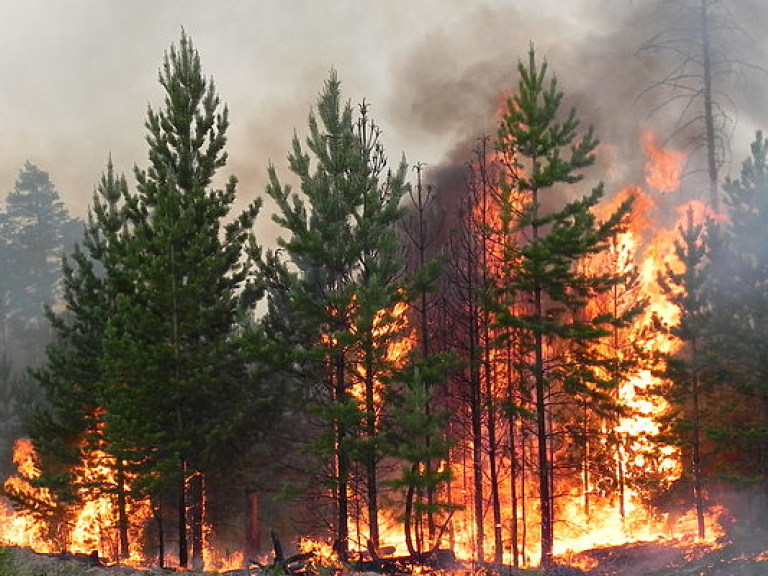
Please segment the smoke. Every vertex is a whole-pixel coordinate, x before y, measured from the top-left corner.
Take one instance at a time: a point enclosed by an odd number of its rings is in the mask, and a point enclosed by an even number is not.
[[[345,95],[353,102],[369,101],[373,118],[381,125],[389,157],[397,160],[403,152],[411,163],[423,162],[430,166],[466,162],[477,137],[495,135],[494,116],[504,95],[516,87],[518,58],[525,58],[530,42],[549,64],[585,124],[593,124],[609,158],[595,170],[611,178],[631,180],[641,154],[639,130],[644,125],[668,128],[673,110],[651,113],[667,95],[657,92],[638,98],[670,65],[662,56],[638,55],[636,50],[666,23],[656,3],[608,0],[483,1],[431,0],[415,3],[396,0],[375,7],[348,0],[330,3],[233,1],[221,6],[203,0],[115,3],[81,0],[59,3],[48,0],[1,0],[4,18],[0,22],[0,67],[4,83],[0,95],[0,200],[12,187],[19,170],[27,158],[48,172],[71,211],[81,217],[110,153],[118,169],[130,175],[134,165],[146,166],[145,121],[146,104],[162,105],[157,73],[165,49],[178,39],[182,26],[189,33],[231,114],[228,170],[240,178],[240,205],[263,193],[267,164],[274,162],[285,177],[285,160],[293,133],[304,134],[307,115],[331,67],[337,68]],[[736,158],[743,158],[754,129],[766,124],[763,100],[766,76],[749,69],[734,77],[735,89],[728,103],[740,113],[732,147]],[[745,61],[764,62],[766,43],[751,42],[767,22],[766,9],[759,0],[728,2],[733,18],[748,30],[737,38]]]
[[[436,29],[399,57],[394,70],[389,112],[409,142],[452,142],[452,147],[432,170],[431,179],[445,183],[450,177],[440,171],[456,174],[453,166],[467,163],[479,136],[495,137],[495,115],[504,95],[516,90],[518,60],[525,60],[531,43],[540,61],[546,60],[566,95],[564,108],[575,107],[584,127],[591,125],[601,142],[597,166],[588,172],[596,177],[585,182],[585,188],[594,184],[597,178],[605,182],[609,194],[630,185],[643,185],[645,162],[641,134],[649,128],[659,135],[659,144],[689,152],[685,191],[664,201],[679,203],[704,196],[701,144],[702,125],[698,119],[700,102],[686,109],[691,92],[659,84],[680,65],[680,53],[662,48],[651,40],[658,34],[677,41],[674,48],[694,51],[698,41],[697,2],[619,2],[604,0],[585,0],[565,6],[555,19],[547,10],[533,14],[521,6],[479,10],[465,19],[459,29]],[[737,160],[744,157],[756,129],[768,122],[762,96],[768,87],[768,75],[758,67],[765,59],[766,43],[756,42],[768,15],[768,7],[755,0],[717,4],[712,20],[713,63],[716,75],[716,111],[723,115],[723,145]],[[723,175],[731,171],[730,155],[724,154]],[[700,80],[693,78],[689,87],[692,91],[700,88]],[[457,190],[457,183],[446,186]]]

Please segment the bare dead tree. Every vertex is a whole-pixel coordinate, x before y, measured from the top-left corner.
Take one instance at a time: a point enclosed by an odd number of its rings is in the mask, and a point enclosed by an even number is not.
[[[677,119],[669,138],[681,139],[686,149],[697,155],[702,153],[707,177],[709,202],[713,210],[719,211],[719,197],[718,184],[721,171],[728,159],[731,137],[736,124],[737,108],[731,92],[738,78],[748,72],[764,73],[765,69],[744,57],[751,39],[749,32],[739,20],[750,10],[764,10],[760,2],[746,1],[737,15],[733,9],[735,3],[727,0],[658,0],[651,8],[650,21],[659,28],[638,50],[638,55],[656,57],[663,70],[660,78],[641,92],[639,98],[661,93],[658,103],[652,110],[652,114],[674,106]]]

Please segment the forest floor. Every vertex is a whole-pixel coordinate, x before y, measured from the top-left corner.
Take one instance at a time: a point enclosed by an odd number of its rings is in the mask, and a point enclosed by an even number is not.
[[[484,576],[496,573],[501,576],[768,576],[768,533],[755,531],[726,541],[716,546],[672,541],[640,542],[585,551],[574,555],[548,571],[507,569],[482,571]],[[9,565],[7,556],[0,565],[0,576],[166,576],[180,572],[156,568],[138,569],[121,566],[94,566],[85,558],[62,558],[58,556],[37,554],[24,549],[11,549]],[[230,576],[259,575],[273,576],[279,572],[272,570],[239,570],[222,573]],[[185,571],[186,576],[210,576],[210,573]],[[455,573],[464,576],[470,573],[462,569]]]
[[[761,531],[753,531],[734,538],[728,538],[715,545],[696,544],[691,542],[665,541],[634,543],[585,551],[574,556],[574,564],[582,566],[592,566],[583,572],[589,576],[768,576],[768,533]]]

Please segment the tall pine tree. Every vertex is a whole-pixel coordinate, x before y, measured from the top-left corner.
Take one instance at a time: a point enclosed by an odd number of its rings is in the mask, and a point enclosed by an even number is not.
[[[541,564],[547,566],[552,562],[555,519],[553,484],[553,427],[556,423],[554,395],[598,394],[612,383],[605,377],[606,359],[574,353],[607,334],[612,317],[586,315],[586,303],[594,296],[608,290],[619,280],[611,270],[593,274],[577,265],[585,259],[608,249],[610,240],[619,230],[631,204],[625,203],[605,221],[598,221],[592,210],[604,194],[601,185],[582,197],[557,206],[557,191],[565,198],[577,195],[571,188],[582,179],[582,171],[593,163],[597,142],[591,130],[582,132],[574,110],[562,114],[561,107],[563,96],[555,78],[549,76],[547,63],[538,64],[532,47],[527,62],[518,64],[520,78],[517,91],[507,102],[498,132],[498,146],[511,163],[501,182],[502,196],[523,198],[523,205],[502,207],[502,214],[519,214],[510,235],[511,249],[517,253],[516,264],[501,295],[505,305],[498,310],[497,328],[502,334],[511,329],[530,344],[532,351],[525,368],[534,382],[534,407],[536,422],[539,497],[541,517]]]
[[[221,190],[214,188],[214,176],[226,163],[226,133],[229,123],[227,107],[222,108],[212,80],[203,77],[199,55],[183,31],[179,42],[166,55],[158,77],[166,96],[161,111],[148,110],[147,123],[150,165],[147,170],[136,169],[137,193],[128,197],[126,207],[131,232],[119,249],[133,289],[117,298],[115,315],[109,321],[105,360],[111,396],[105,419],[117,442],[125,442],[148,455],[149,469],[155,478],[151,491],[155,497],[165,494],[175,497],[180,566],[188,562],[188,528],[191,536],[191,551],[195,565],[202,561],[204,475],[217,469],[244,437],[247,372],[233,332],[237,315],[238,292],[245,284],[249,268],[243,257],[259,205],[256,201],[230,223],[226,223],[235,199],[236,179],[232,176]]]
[[[77,486],[71,473],[74,467],[82,465],[90,452],[97,449],[109,451],[101,432],[101,421],[103,400],[101,358],[106,326],[120,289],[119,265],[113,251],[125,227],[121,204],[127,192],[127,184],[123,176],[116,176],[111,159],[94,193],[82,241],[77,243],[71,255],[63,259],[63,311],[47,308],[46,314],[56,335],[54,342],[47,348],[45,364],[33,373],[46,394],[47,403],[30,422],[29,431],[42,463],[45,474],[43,479],[64,504],[71,499],[79,500],[83,486]],[[94,489],[97,494],[117,492],[120,556],[128,556],[128,521],[126,511],[125,487],[121,466],[116,466],[118,485],[109,483]]]
[[[763,489],[763,501],[768,502],[768,369],[768,256],[765,249],[768,226],[768,139],[759,131],[751,147],[751,155],[743,164],[738,178],[726,180],[723,186],[723,203],[728,208],[729,220],[726,224],[710,225],[708,235],[711,264],[707,281],[712,316],[710,336],[717,351],[719,377],[728,396],[737,395],[730,401],[722,403],[712,434],[721,442],[719,452],[730,452],[731,468],[731,477],[743,480],[758,479]],[[768,509],[762,507],[761,522],[768,522]],[[731,406],[738,408],[738,412],[725,412]]]
[[[309,342],[284,341],[296,354],[305,370],[306,396],[315,406],[323,432],[317,437],[316,450],[332,464],[323,471],[332,491],[333,524],[339,553],[344,557],[348,551],[350,507],[349,498],[353,469],[358,463],[366,480],[368,537],[374,545],[378,545],[378,464],[382,454],[379,443],[382,421],[381,388],[391,376],[392,365],[387,359],[387,343],[402,338],[395,307],[407,297],[397,281],[402,265],[394,227],[400,216],[399,202],[406,191],[404,161],[393,172],[389,167],[377,129],[368,117],[365,103],[356,119],[351,104],[342,102],[339,79],[333,70],[310,116],[306,150],[295,136],[288,164],[301,183],[299,193],[280,183],[275,168],[270,166],[268,192],[279,208],[274,218],[288,233],[277,252],[268,253],[264,260],[264,276],[273,280],[267,289],[272,313],[287,314],[282,305],[289,304],[293,330],[282,330],[283,336],[294,330],[305,335]],[[266,321],[276,326],[273,314]]]

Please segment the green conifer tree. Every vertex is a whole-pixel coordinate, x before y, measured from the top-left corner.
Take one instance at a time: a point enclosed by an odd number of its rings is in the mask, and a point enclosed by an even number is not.
[[[545,567],[552,563],[555,524],[552,450],[554,417],[553,394],[559,391],[567,395],[597,393],[611,384],[604,375],[605,359],[594,356],[560,354],[556,362],[552,355],[554,350],[577,350],[606,335],[612,319],[604,315],[591,317],[585,313],[589,298],[606,291],[618,281],[612,271],[592,273],[577,266],[585,259],[607,249],[611,238],[619,231],[631,205],[627,201],[605,221],[598,221],[592,210],[604,193],[600,185],[581,198],[556,206],[555,190],[567,197],[575,196],[571,188],[582,179],[582,170],[593,163],[597,142],[591,130],[582,133],[574,109],[563,115],[560,109],[564,97],[554,77],[549,77],[547,63],[539,65],[531,47],[527,63],[520,62],[518,91],[508,100],[499,129],[498,146],[507,158],[513,159],[512,169],[501,178],[502,195],[524,197],[523,206],[509,206],[502,212],[511,215],[519,212],[510,238],[517,263],[502,294],[505,305],[498,310],[496,328],[502,333],[512,330],[530,343],[533,353],[525,363],[534,383],[541,533],[541,562]],[[511,303],[523,301],[526,306],[511,307]]]
[[[759,131],[751,147],[751,156],[743,163],[738,179],[728,178],[723,186],[723,202],[730,218],[726,224],[709,225],[707,239],[711,263],[707,279],[709,303],[712,315],[710,336],[717,353],[718,379],[726,385],[721,387],[728,394],[720,403],[720,409],[710,432],[720,442],[719,453],[730,453],[730,465],[729,476],[741,481],[758,479],[768,497],[768,458],[754,456],[768,454],[768,320],[768,252],[765,248],[768,225],[768,139]],[[768,512],[764,507],[762,522],[768,522]]]
[[[703,540],[706,536],[704,511],[702,446],[703,440],[703,420],[702,407],[705,396],[704,382],[707,335],[708,304],[706,300],[707,254],[703,224],[694,223],[693,209],[689,207],[685,227],[679,226],[679,239],[675,241],[675,254],[678,264],[682,267],[679,271],[667,264],[664,272],[659,278],[659,284],[666,297],[680,310],[680,320],[670,331],[685,345],[683,351],[669,360],[670,373],[675,383],[670,399],[677,410],[673,424],[676,440],[690,451],[690,472],[693,488],[693,499],[697,516],[698,537]]]
[[[63,259],[63,312],[48,308],[45,313],[56,334],[55,341],[47,348],[45,364],[33,373],[46,395],[46,405],[36,413],[28,428],[41,461],[44,473],[42,481],[56,494],[62,506],[71,500],[78,500],[84,487],[77,484],[71,474],[73,467],[82,465],[89,452],[96,449],[111,451],[105,444],[100,429],[103,402],[101,358],[105,328],[119,290],[119,269],[113,249],[124,229],[125,221],[121,209],[122,198],[127,194],[127,183],[123,177],[116,175],[111,160],[94,193],[82,241],[76,245],[71,255]],[[118,486],[110,483],[89,489],[97,495],[116,492],[118,496],[120,554],[127,558],[128,550],[125,484],[121,481]],[[116,477],[123,479],[122,466],[116,466],[120,471]]]
[[[293,332],[303,335],[302,341],[283,339],[304,368],[305,395],[316,407],[326,434],[319,434],[315,451],[329,461],[325,473],[332,489],[336,538],[339,552],[346,557],[349,535],[350,503],[348,497],[353,466],[361,463],[365,477],[369,538],[375,546],[378,542],[378,489],[377,468],[381,453],[379,440],[382,417],[376,388],[388,380],[391,370],[386,358],[387,343],[402,337],[394,307],[407,298],[397,281],[402,265],[394,227],[400,216],[399,202],[406,190],[404,161],[393,171],[389,170],[377,127],[369,120],[365,103],[355,119],[351,104],[342,102],[339,79],[333,70],[309,119],[309,134],[305,150],[296,136],[289,159],[290,168],[300,181],[300,193],[282,185],[273,166],[269,170],[270,181],[266,191],[279,207],[274,219],[289,235],[279,241],[280,250],[266,254],[263,264],[271,313],[265,320],[274,333],[286,336]],[[358,384],[361,394],[355,396],[352,388]]]
[[[221,190],[214,187],[214,176],[226,163],[226,133],[229,123],[227,107],[222,108],[212,80],[203,77],[199,56],[190,39],[183,31],[178,44],[169,48],[158,76],[165,93],[164,107],[158,111],[149,108],[146,122],[150,164],[146,170],[136,168],[137,193],[126,196],[125,211],[129,229],[116,248],[125,287],[116,299],[114,312],[108,319],[101,368],[105,376],[104,415],[110,442],[138,467],[146,489],[157,505],[172,496],[175,500],[180,564],[185,567],[189,559],[189,530],[193,564],[202,563],[204,476],[236,453],[246,439],[248,380],[245,363],[234,334],[238,311],[238,291],[246,285],[250,262],[244,257],[260,202],[255,201],[228,223],[236,192],[236,179],[232,176]]]

